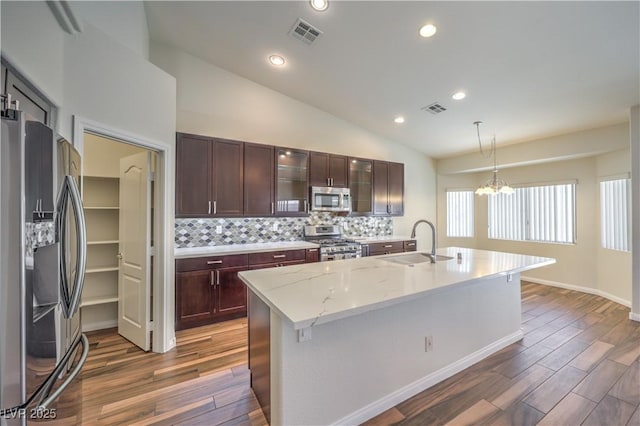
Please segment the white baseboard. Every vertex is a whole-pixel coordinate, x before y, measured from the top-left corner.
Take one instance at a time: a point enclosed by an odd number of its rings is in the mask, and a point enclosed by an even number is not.
[[[98,330],[117,327],[117,319],[113,320],[111,320],[98,322],[94,322],[86,324],[82,323],[82,332],[85,332]]]
[[[629,315],[629,319],[635,321],[640,322],[640,314],[638,314],[630,312]]]
[[[522,339],[524,335],[521,330],[496,341],[467,356],[448,365],[375,401],[344,417],[333,423],[335,425],[347,425],[360,424],[391,408],[430,387],[450,377],[509,345]]]
[[[597,295],[627,307],[631,308],[631,302],[601,290],[570,284],[530,277],[521,276],[521,281],[527,281],[539,284],[562,288],[568,289],[590,294]]]

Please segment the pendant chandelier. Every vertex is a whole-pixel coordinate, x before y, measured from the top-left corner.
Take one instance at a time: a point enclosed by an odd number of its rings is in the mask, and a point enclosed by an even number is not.
[[[476,189],[475,194],[480,195],[493,195],[501,193],[506,194],[510,194],[514,193],[514,189],[507,184],[504,180],[498,177],[497,161],[496,157],[495,134],[492,139],[488,156],[483,150],[479,132],[479,127],[482,123],[480,120],[473,123],[476,127],[480,153],[485,158],[489,158],[493,155],[493,170],[492,177],[487,180],[484,184]]]

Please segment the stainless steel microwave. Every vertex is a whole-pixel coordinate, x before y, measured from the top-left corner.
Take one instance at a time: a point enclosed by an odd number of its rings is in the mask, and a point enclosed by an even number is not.
[[[350,188],[320,187],[315,187],[311,187],[311,210],[316,211],[341,212],[351,212],[351,205]]]

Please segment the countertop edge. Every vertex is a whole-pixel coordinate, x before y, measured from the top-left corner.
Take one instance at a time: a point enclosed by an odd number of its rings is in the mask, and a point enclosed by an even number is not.
[[[198,247],[190,248],[174,248],[174,259],[183,259],[212,256],[217,256],[254,253],[269,252],[285,250],[295,250],[300,249],[319,248],[318,244],[301,241],[294,242],[272,243],[259,243],[248,245],[250,247],[243,247],[243,244],[224,246]]]

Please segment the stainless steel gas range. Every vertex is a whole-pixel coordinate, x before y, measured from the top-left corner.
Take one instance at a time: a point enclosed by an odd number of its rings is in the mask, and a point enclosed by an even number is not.
[[[339,227],[336,225],[320,225],[316,226],[304,226],[305,241],[312,242],[320,245],[320,261],[336,260],[357,258],[361,257],[361,246],[358,242],[348,239],[342,237]]]

